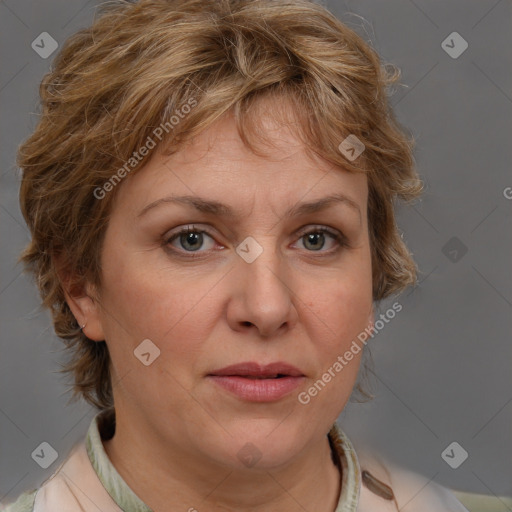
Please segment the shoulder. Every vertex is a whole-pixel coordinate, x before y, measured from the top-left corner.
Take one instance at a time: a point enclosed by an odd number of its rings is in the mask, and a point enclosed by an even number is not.
[[[100,510],[107,512],[122,512],[102,485],[90,462],[85,443],[84,440],[73,447],[71,452],[51,476],[44,481],[37,489],[24,493],[13,503],[4,508],[0,507],[0,512],[54,512],[58,511],[75,512],[96,512]]]
[[[62,504],[63,500],[69,505],[69,501],[70,489],[63,468],[66,468],[70,459],[72,460],[76,457],[74,449],[73,457],[69,457],[63,462],[58,467],[51,476],[47,478],[35,489],[23,492],[14,502],[4,506],[0,506],[0,512],[40,512],[50,510],[47,505],[51,503],[57,503]]]
[[[33,512],[35,497],[38,489],[32,489],[34,490],[24,492],[13,502],[7,505],[0,505],[0,512]]]
[[[430,479],[408,469],[395,464],[377,455],[364,452],[358,452],[362,480],[359,512],[366,512],[380,507],[384,510],[407,512],[468,512],[452,491]]]
[[[472,492],[458,490],[454,490],[454,493],[459,501],[463,503],[466,508],[471,511],[499,512],[503,512],[506,510],[512,511],[512,496],[496,495],[492,495],[480,494]]]

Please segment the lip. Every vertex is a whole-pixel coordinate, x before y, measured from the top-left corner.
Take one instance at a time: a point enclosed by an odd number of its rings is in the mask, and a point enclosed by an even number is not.
[[[213,371],[206,376],[221,387],[240,398],[247,401],[258,402],[267,402],[276,401],[288,395],[304,381],[305,376],[299,369],[287,363],[281,362],[276,362],[264,365],[254,362],[244,362]],[[276,379],[276,375],[282,375]]]
[[[220,376],[240,376],[263,377],[273,376],[278,374],[295,377],[303,376],[303,373],[299,369],[294,366],[284,362],[279,361],[264,365],[262,365],[256,362],[245,362],[239,363],[225,367],[224,368],[212,371],[209,375]]]

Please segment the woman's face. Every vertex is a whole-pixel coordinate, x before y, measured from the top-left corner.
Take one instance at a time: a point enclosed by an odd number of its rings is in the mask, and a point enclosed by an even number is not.
[[[114,396],[118,417],[163,446],[173,446],[189,457],[202,457],[232,467],[257,460],[261,468],[278,467],[323,438],[349,399],[359,368],[361,351],[336,372],[333,367],[372,321],[371,261],[367,220],[367,178],[306,157],[301,144],[287,128],[263,117],[263,124],[276,147],[267,147],[267,157],[254,155],[240,140],[232,118],[225,117],[169,158],[155,153],[145,167],[121,183],[104,240],[102,256],[102,280],[96,317],[86,319],[88,327],[98,329],[98,339],[106,339],[112,361]],[[230,372],[239,376],[218,376],[220,369],[248,361],[263,366],[278,362],[294,366],[299,376],[257,379],[246,377],[247,367]],[[194,197],[194,201],[170,199],[181,196]],[[179,235],[180,229],[189,227],[193,233]],[[345,200],[325,200],[335,195]],[[321,378],[330,369],[331,378]],[[316,391],[308,392],[318,380]],[[280,373],[277,367],[268,373]]]

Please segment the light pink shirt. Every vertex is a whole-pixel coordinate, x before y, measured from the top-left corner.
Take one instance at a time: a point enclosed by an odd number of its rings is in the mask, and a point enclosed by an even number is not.
[[[85,440],[74,446],[67,458],[39,488],[23,493],[16,502],[7,506],[0,505],[0,511],[8,512],[153,512],[129,487],[109,460],[102,443],[102,439],[108,439],[113,433],[113,410],[99,412],[91,422]],[[334,459],[340,463],[342,468],[341,491],[336,512],[468,512],[451,491],[420,475],[383,461],[375,456],[361,453],[357,456],[353,445],[339,426],[335,424],[329,435]],[[204,512],[199,505],[192,504],[188,512]]]

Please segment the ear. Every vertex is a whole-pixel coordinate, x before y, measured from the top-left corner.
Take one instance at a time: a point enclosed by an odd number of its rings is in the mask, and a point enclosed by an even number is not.
[[[67,303],[80,327],[84,326],[82,330],[89,339],[96,341],[104,341],[105,339],[101,318],[101,308],[95,288],[89,283],[78,284],[76,278],[63,271],[58,272],[65,297]]]

